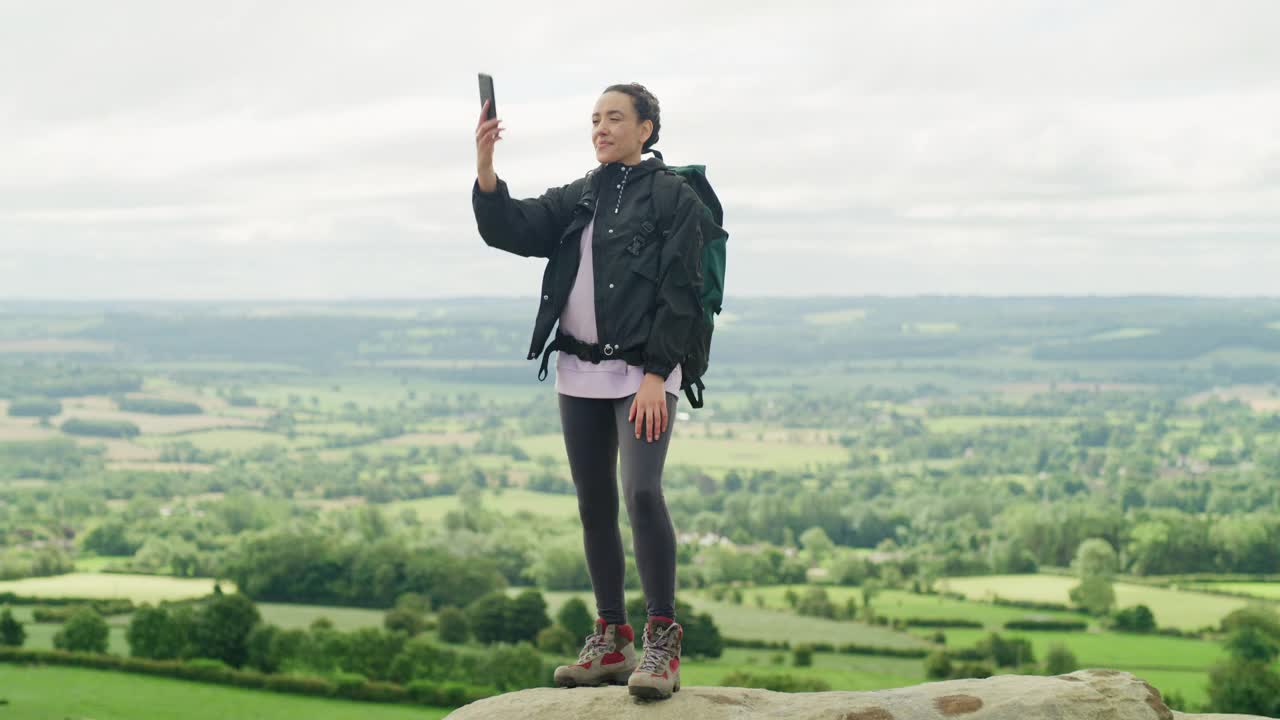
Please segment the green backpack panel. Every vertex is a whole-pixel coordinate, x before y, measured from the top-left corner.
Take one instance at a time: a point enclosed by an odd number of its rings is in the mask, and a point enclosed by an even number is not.
[[[702,380],[708,368],[711,342],[714,326],[714,316],[721,312],[724,293],[727,233],[723,227],[723,210],[717,196],[706,177],[705,165],[667,166],[665,171],[683,180],[695,191],[701,200],[704,208],[701,224],[703,243],[699,267],[704,285],[700,297],[702,310],[700,322],[696,323],[687,344],[688,353],[681,363],[682,380],[681,385],[694,409],[703,407],[702,391],[706,388]],[[668,182],[663,191],[655,191],[655,202],[661,202],[662,211],[656,217],[663,218],[671,217],[675,210],[678,185]],[[661,160],[661,155],[654,150],[655,155]],[[698,391],[695,398],[694,389],[695,385]]]

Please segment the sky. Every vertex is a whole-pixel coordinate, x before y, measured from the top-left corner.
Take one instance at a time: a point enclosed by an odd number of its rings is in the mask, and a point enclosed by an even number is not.
[[[669,164],[702,164],[724,207],[727,232],[726,308],[734,296],[891,295],[1277,295],[1280,279],[1280,2],[1101,2],[750,2],[534,3],[119,1],[109,3],[0,0],[0,299],[341,300],[537,295],[545,262],[486,247],[476,229],[470,195],[476,172],[477,72],[493,74],[503,132],[494,166],[516,197],[532,197],[578,178],[595,164],[589,114],[606,85],[635,81],[647,86],[662,104],[660,149]]]

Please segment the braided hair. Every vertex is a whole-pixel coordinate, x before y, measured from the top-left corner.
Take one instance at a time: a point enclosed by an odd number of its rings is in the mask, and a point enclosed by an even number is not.
[[[653,152],[660,160],[662,156],[659,151],[651,149],[659,140],[660,120],[660,108],[658,99],[646,88],[642,84],[634,83],[612,85],[604,89],[604,93],[615,91],[629,95],[632,100],[633,107],[637,115],[637,122],[641,123],[646,120],[652,121],[653,129],[651,134],[642,147],[641,152]]]

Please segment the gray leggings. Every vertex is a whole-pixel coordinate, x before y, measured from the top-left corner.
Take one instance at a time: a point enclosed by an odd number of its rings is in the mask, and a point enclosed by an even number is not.
[[[647,441],[648,433],[643,430],[638,440],[635,435],[635,423],[627,419],[635,394],[615,399],[582,398],[558,393],[562,426],[583,529],[584,548],[599,615],[609,624],[627,623],[624,599],[624,556],[618,520],[617,460],[621,449],[623,495],[632,527],[635,557],[649,616],[675,617],[674,599],[676,554],[674,529],[661,488],[661,475],[674,422],[677,397],[667,391],[668,427],[654,442]]]

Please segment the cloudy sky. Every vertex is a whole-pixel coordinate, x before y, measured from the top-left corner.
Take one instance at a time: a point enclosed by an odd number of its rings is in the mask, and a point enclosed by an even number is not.
[[[476,72],[492,73],[505,131],[494,167],[521,198],[570,181],[594,165],[589,115],[602,88],[615,82],[643,82],[663,105],[660,149],[670,164],[704,163],[723,203],[729,232],[727,295],[884,294],[1279,294],[1280,267],[1280,2],[847,2],[472,3],[367,2],[72,2],[0,0],[0,299],[317,299],[535,295],[544,263],[485,247],[476,230],[470,203],[478,109]]]

